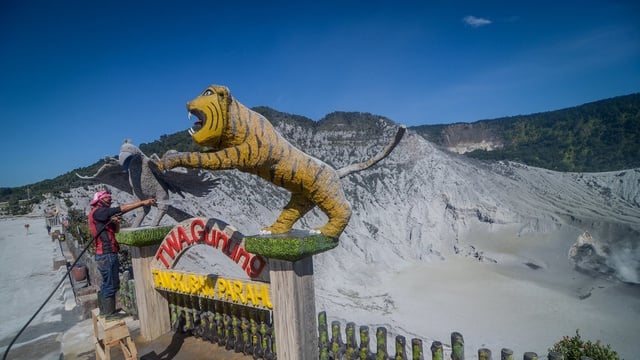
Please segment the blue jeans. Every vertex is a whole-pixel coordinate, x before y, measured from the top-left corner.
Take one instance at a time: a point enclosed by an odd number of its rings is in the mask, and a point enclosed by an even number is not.
[[[103,297],[105,298],[115,296],[120,287],[119,272],[119,263],[118,254],[110,253],[109,254],[95,255],[95,260],[99,271],[102,277],[102,282],[100,288]]]

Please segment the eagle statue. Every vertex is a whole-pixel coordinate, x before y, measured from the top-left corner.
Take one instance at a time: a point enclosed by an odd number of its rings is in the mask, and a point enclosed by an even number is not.
[[[210,172],[199,170],[181,168],[174,171],[159,172],[155,170],[153,161],[158,161],[158,157],[155,153],[149,157],[127,139],[121,146],[118,158],[105,157],[105,163],[93,176],[83,176],[76,173],[79,178],[108,185],[130,194],[138,201],[152,197],[156,199],[158,210],[150,226],[158,226],[163,216],[167,215],[179,222],[194,216],[170,204],[169,193],[176,193],[184,198],[184,193],[188,193],[197,197],[202,197],[208,194],[219,182],[219,178],[213,178]],[[144,219],[148,214],[150,210],[149,206],[138,208],[133,227],[140,227]]]

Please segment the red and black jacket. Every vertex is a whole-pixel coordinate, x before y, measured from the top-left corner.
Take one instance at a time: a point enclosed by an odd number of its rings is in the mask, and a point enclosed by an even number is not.
[[[92,208],[88,216],[88,223],[91,234],[95,240],[96,254],[99,255],[119,252],[119,245],[115,237],[115,234],[117,230],[117,224],[113,223],[108,223],[111,217],[121,212],[120,207],[102,207],[98,206]],[[103,231],[102,230],[106,224],[107,228]]]

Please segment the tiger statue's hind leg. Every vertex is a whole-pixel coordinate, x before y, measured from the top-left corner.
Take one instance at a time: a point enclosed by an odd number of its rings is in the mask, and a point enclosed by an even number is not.
[[[314,207],[314,204],[312,203],[303,195],[299,193],[292,194],[291,198],[274,223],[270,226],[266,227],[261,230],[261,233],[266,234],[278,234],[287,232],[291,230],[295,222],[303,216]]]
[[[329,218],[328,222],[323,226],[317,229],[321,233],[329,237],[338,238],[347,225],[351,216],[351,205],[346,201],[334,202],[336,201],[319,202],[318,206]],[[340,194],[334,194],[334,196],[340,196],[344,198],[344,194],[340,190]]]
[[[336,238],[341,234],[347,225],[351,216],[351,207],[345,196],[340,179],[336,172],[331,168],[325,165],[326,169],[324,172],[326,176],[314,180],[314,183],[309,185],[310,192],[309,192],[312,202],[320,208],[328,217],[328,222],[323,226],[317,229],[324,235]]]
[[[338,238],[346,226],[351,216],[351,208],[340,188],[338,194],[325,195],[322,200],[317,203],[318,207],[330,218],[324,226],[314,229],[313,232],[320,233],[326,236],[334,238]],[[262,229],[260,233],[267,234],[276,234],[285,233],[291,230],[294,224],[309,211],[314,208],[316,204],[301,193],[293,193],[290,200],[284,208],[275,222],[270,226]],[[336,201],[336,197],[345,199],[343,201]]]

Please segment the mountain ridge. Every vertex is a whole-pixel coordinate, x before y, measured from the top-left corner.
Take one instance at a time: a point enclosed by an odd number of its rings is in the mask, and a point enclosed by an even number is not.
[[[636,93],[592,102],[569,108],[547,112],[466,123],[459,123],[444,125],[422,125],[409,128],[441,148],[454,152],[463,153],[467,156],[491,161],[504,160],[520,162],[528,165],[562,171],[585,172],[608,171],[629,169],[640,167],[640,146],[633,145],[640,143],[640,93]],[[630,131],[618,135],[615,139],[629,138],[625,141],[615,141],[605,150],[589,150],[595,164],[607,164],[602,168],[597,170],[591,167],[565,166],[567,156],[584,152],[579,146],[572,145],[567,147],[566,151],[547,151],[551,147],[555,147],[563,142],[557,138],[540,139],[536,142],[520,142],[517,147],[506,145],[509,139],[505,137],[507,132],[505,123],[518,123],[534,132],[540,132],[540,114],[546,114],[551,117],[557,117],[560,113],[585,109],[584,113],[603,113],[601,109],[619,108],[620,101],[627,104],[628,111],[614,113],[623,115]],[[296,126],[309,127],[313,134],[326,129],[330,130],[367,129],[371,132],[364,138],[374,138],[383,135],[375,124],[381,119],[389,123],[394,121],[385,117],[361,112],[333,112],[317,121],[298,115],[285,113],[263,106],[253,108],[267,117],[283,134],[287,139],[295,137],[292,129]],[[19,187],[9,188],[0,188],[0,202],[12,202],[33,197],[38,201],[41,194],[60,191],[65,192],[71,188],[83,184],[76,178],[75,173],[94,173],[103,162],[100,160],[93,164],[72,170],[54,178]],[[138,145],[147,154],[162,154],[168,150],[173,149],[180,151],[199,151],[185,130],[168,135],[163,135],[155,141]],[[599,124],[606,129],[606,123],[602,119]],[[302,142],[298,146],[304,149],[306,143]],[[343,141],[353,141],[358,140],[351,138]],[[538,156],[542,152],[546,156]]]
[[[458,123],[443,125],[426,125],[414,127],[415,130],[429,140],[453,152],[464,153],[472,157],[488,160],[509,160],[521,162],[529,165],[562,171],[585,172],[609,171],[640,167],[640,117],[640,93],[636,93],[597,101],[559,110],[485,120],[469,123]]]

